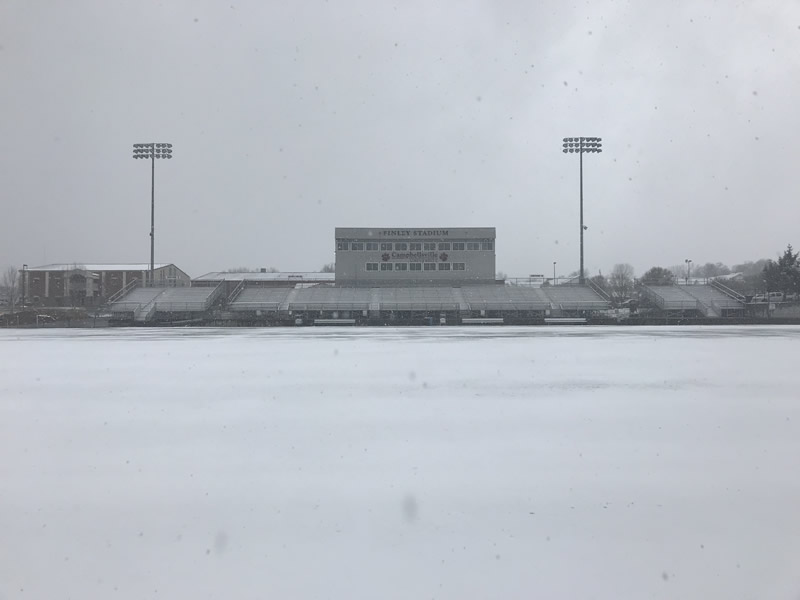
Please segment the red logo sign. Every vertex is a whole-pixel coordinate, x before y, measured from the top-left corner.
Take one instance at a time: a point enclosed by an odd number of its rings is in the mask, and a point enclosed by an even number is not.
[[[388,253],[383,253],[381,257],[384,262],[389,260],[390,258],[390,254]]]
[[[444,252],[443,252],[439,255],[439,259],[444,262],[445,260],[446,262],[448,258],[448,254]]]

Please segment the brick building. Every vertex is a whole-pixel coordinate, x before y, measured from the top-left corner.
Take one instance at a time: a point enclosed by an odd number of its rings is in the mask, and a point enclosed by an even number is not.
[[[110,297],[134,281],[142,284],[148,280],[150,263],[128,264],[72,264],[52,264],[24,269],[20,272],[20,285],[27,303],[48,306],[93,306],[102,305]],[[154,273],[155,286],[190,286],[190,276],[171,263],[156,263]]]

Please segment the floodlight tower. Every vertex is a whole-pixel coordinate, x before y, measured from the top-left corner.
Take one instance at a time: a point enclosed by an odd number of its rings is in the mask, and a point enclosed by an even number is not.
[[[151,159],[151,232],[150,230],[151,244],[149,283],[151,287],[154,283],[154,185],[155,159],[172,159],[172,144],[168,143],[138,143],[133,145],[133,159]]]
[[[584,271],[584,232],[587,228],[583,222],[583,154],[588,152],[591,153],[598,153],[602,152],[602,139],[598,137],[572,137],[568,138],[563,138],[563,153],[579,153],[580,159],[579,163],[580,165],[580,271],[579,282],[585,284]]]

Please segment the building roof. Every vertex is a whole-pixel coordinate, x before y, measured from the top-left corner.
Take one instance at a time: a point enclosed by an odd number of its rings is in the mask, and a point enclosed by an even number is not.
[[[92,263],[70,263],[66,264],[51,264],[33,267],[28,267],[27,271],[70,271],[74,270],[93,271],[149,271],[150,267],[150,263],[118,263],[114,264]],[[157,269],[169,266],[174,266],[173,263],[155,263],[154,267]]]
[[[441,240],[456,239],[495,239],[497,230],[493,227],[481,227],[433,228],[429,227],[395,228],[381,228],[375,227],[371,228],[359,227],[335,227],[335,238],[380,239],[387,239],[401,241],[429,239]]]
[[[319,282],[328,282],[333,283],[335,280],[335,273],[309,272],[282,272],[278,273],[248,272],[211,272],[196,278],[192,281],[240,281],[244,280],[249,281],[275,281],[298,282],[308,281]]]

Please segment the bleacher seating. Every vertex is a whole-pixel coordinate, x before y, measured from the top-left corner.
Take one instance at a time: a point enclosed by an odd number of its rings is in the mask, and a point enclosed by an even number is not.
[[[228,308],[233,311],[263,310],[268,311],[365,311],[424,311],[483,310],[542,311],[552,308],[560,308],[572,310],[603,310],[608,308],[609,303],[590,288],[582,286],[563,286],[549,289],[520,286],[499,285],[467,286],[461,288],[439,287],[416,287],[340,288],[324,285],[310,287],[284,288],[245,288]]]
[[[458,310],[460,305],[459,299],[451,288],[443,287],[409,287],[407,288],[376,288],[377,298],[381,310],[425,311],[430,310],[436,311],[453,310]]]
[[[348,288],[322,284],[308,287],[244,287],[226,309],[234,312],[337,311],[406,311],[410,312],[457,311],[466,316],[479,311],[518,311],[577,310],[603,310],[608,308],[608,302],[587,286],[568,285],[546,288],[506,285],[478,285],[459,287],[398,287]],[[222,286],[213,287],[137,288],[111,307],[112,312],[133,314],[137,321],[148,321],[157,313],[203,312],[208,310],[222,291]]]
[[[658,307],[664,310],[699,310],[697,299],[682,289],[682,286],[673,285],[665,286],[652,286],[646,286],[645,291],[653,296],[651,299],[655,302]]]
[[[371,291],[366,288],[339,288],[327,286],[314,286],[310,287],[296,288],[295,292],[288,300],[288,310],[326,310],[335,311],[358,310],[369,310]]]
[[[293,288],[245,287],[233,303],[229,304],[229,309],[235,311],[270,310],[279,310]]]
[[[707,306],[715,306],[722,309],[743,309],[742,303],[738,301],[710,285],[677,285],[678,288]]]
[[[559,285],[539,288],[543,293],[555,307],[571,310],[603,310],[609,308],[609,303],[595,291],[591,287],[580,285]]]
[[[492,286],[470,286],[462,288],[463,294],[471,310],[534,310],[538,311],[550,309],[550,301],[542,292],[541,288],[526,287],[506,285],[494,285]]]
[[[176,287],[174,288],[167,288],[155,299],[156,312],[201,312],[207,310],[214,297],[215,293],[218,293],[218,288],[212,287]]]
[[[110,310],[113,313],[122,313],[133,312],[149,304],[165,291],[165,288],[135,288],[122,298],[111,305]]]

